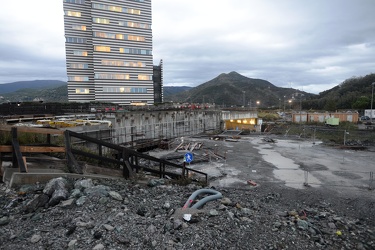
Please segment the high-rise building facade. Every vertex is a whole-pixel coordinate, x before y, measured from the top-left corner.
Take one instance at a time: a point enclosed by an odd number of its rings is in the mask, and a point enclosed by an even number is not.
[[[153,66],[152,43],[152,32],[151,25],[152,21],[151,6],[151,0],[64,0],[64,23],[66,43],[66,57],[68,81],[68,97],[71,102],[88,102],[92,101],[107,102],[125,105],[152,105],[154,101]]]

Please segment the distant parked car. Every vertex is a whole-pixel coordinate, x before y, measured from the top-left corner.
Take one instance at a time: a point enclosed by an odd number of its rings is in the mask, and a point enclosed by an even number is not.
[[[367,116],[361,116],[360,119],[362,121],[367,121],[371,119]]]

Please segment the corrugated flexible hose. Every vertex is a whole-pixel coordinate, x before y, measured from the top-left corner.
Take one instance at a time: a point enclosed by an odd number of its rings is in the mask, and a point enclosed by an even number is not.
[[[191,207],[197,209],[203,206],[207,202],[215,200],[220,199],[223,197],[221,193],[215,190],[209,189],[199,189],[191,194],[191,195],[188,199],[183,207],[183,209],[189,208],[197,196],[201,194],[213,194],[211,195],[206,197],[200,200]]]

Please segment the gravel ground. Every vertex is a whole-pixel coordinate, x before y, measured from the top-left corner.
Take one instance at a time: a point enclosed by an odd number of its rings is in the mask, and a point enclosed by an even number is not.
[[[360,193],[356,192],[344,193],[342,189],[319,185],[315,187],[292,188],[279,181],[275,181],[272,164],[268,163],[257,153],[259,147],[246,141],[235,142],[205,141],[208,149],[227,151],[228,157],[223,170],[219,162],[213,163],[207,169],[213,173],[216,168],[220,174],[211,176],[210,186],[202,187],[193,183],[186,186],[180,186],[156,179],[148,180],[101,179],[97,180],[85,179],[80,180],[62,179],[55,179],[47,184],[26,185],[9,189],[4,183],[0,184],[0,249],[375,249],[375,205],[373,191],[361,189]],[[190,195],[201,188],[216,190],[222,194],[223,198],[208,202],[200,209],[182,208]],[[250,177],[254,177],[259,184],[255,187],[245,183]],[[195,167],[203,170],[207,164],[201,163]],[[259,167],[256,173],[251,172],[255,167]],[[221,182],[227,178],[233,181]],[[197,196],[196,201],[205,197]],[[291,154],[290,150],[284,153]],[[323,163],[319,162],[320,169]]]
[[[31,185],[9,190],[3,183],[0,187],[1,196],[0,203],[1,210],[0,221],[0,249],[7,249],[371,249],[375,249],[374,218],[374,203],[365,200],[341,199],[325,196],[323,189],[301,190],[288,188],[278,184],[244,189],[233,188],[215,189],[223,194],[223,199],[208,202],[200,209],[182,209],[189,196],[201,187],[191,184],[185,186],[167,185],[162,181],[146,185],[118,179],[90,180],[76,181],[63,179],[57,180],[60,184],[52,184],[44,186]],[[64,198],[55,198],[52,192],[63,193]],[[182,214],[192,214],[190,220],[184,219]],[[368,207],[368,213],[364,213],[360,207]]]

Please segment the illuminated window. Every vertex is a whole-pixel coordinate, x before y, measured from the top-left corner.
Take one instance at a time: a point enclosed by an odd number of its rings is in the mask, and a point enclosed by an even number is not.
[[[126,66],[131,67],[144,67],[147,65],[143,62],[126,62]]]
[[[95,46],[94,49],[96,51],[105,52],[109,52],[111,51],[111,47],[107,46]]]
[[[121,60],[102,60],[102,65],[111,66],[125,66],[125,62]]]
[[[128,74],[110,74],[102,73],[100,74],[95,74],[95,79],[106,79],[123,80],[128,80],[130,78]]]
[[[103,92],[121,93],[147,93],[147,88],[138,88],[120,87],[103,87]]]
[[[93,18],[93,22],[96,23],[105,24],[109,24],[110,23],[109,19],[103,18]]]
[[[76,94],[89,94],[89,92],[90,94],[89,89],[79,88],[80,89],[76,89]]]
[[[74,50],[73,53],[73,55],[78,56],[87,56],[88,54],[88,52],[87,51],[79,50]]]
[[[123,8],[122,10],[122,7],[116,6],[108,6],[108,10],[118,12],[122,12]]]
[[[124,34],[119,34],[104,32],[94,32],[94,37],[98,37],[105,38],[115,39],[124,40],[125,36]]]
[[[116,34],[116,39],[124,40],[122,39],[124,39],[124,35],[122,34]]]
[[[80,17],[81,17],[81,12],[75,11],[65,11],[65,15],[69,16]]]
[[[72,25],[72,29],[77,30],[81,30],[86,31],[86,26],[84,25]]]
[[[69,63],[69,68],[82,69],[88,69],[88,64],[80,63],[71,63],[70,65]]]
[[[128,38],[128,40],[137,41],[145,41],[145,37],[137,36],[133,35],[129,35]]]
[[[134,14],[139,15],[141,14],[141,11],[138,9],[131,9],[129,8],[123,11],[130,14]]]
[[[71,81],[75,81],[79,82],[82,81],[87,81],[89,80],[88,76],[68,76],[68,80]]]
[[[138,76],[138,80],[152,80],[152,76],[151,75],[147,75],[141,74],[139,75]]]

